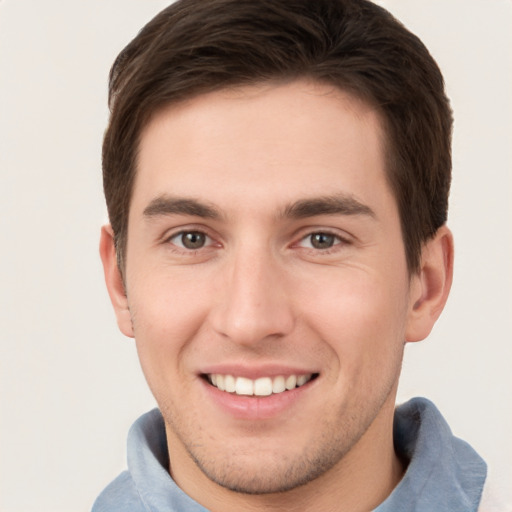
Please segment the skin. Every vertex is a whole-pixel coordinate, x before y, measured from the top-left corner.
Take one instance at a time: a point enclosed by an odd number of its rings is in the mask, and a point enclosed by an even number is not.
[[[369,510],[381,503],[398,483],[404,470],[393,450],[392,419],[404,344],[427,336],[445,304],[451,282],[453,254],[452,236],[445,226],[424,246],[420,273],[409,275],[396,203],[386,180],[382,130],[379,115],[373,108],[336,88],[303,81],[286,84],[258,86],[208,94],[159,111],[142,132],[137,174],[130,208],[124,283],[118,270],[110,226],[102,229],[101,250],[107,285],[122,333],[135,338],[142,368],[165,419],[172,477],[183,490],[210,510]],[[288,373],[315,373],[313,381],[278,400],[229,395],[227,408],[219,396],[227,396],[206,382],[205,373],[231,373],[255,377]],[[199,245],[191,249],[184,245],[183,233]]]

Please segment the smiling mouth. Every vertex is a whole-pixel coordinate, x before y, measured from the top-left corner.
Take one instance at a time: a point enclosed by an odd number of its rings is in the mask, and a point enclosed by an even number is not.
[[[294,375],[270,377],[262,377],[254,380],[244,377],[236,377],[232,375],[216,374],[208,374],[203,377],[213,386],[222,391],[242,396],[252,396],[263,397],[286,392],[303,386],[318,377],[318,374],[312,373],[313,374]]]

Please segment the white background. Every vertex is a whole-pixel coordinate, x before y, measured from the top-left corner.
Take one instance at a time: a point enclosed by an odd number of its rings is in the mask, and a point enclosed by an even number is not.
[[[99,227],[106,219],[101,187],[100,145],[107,118],[106,98],[107,74],[113,59],[141,26],[167,4],[162,0],[0,0],[0,497],[0,512],[88,511],[96,495],[124,466],[126,432],[134,419],[154,405],[140,371],[133,343],[119,335],[103,283],[97,248]],[[454,174],[449,223],[456,237],[456,273],[452,294],[444,314],[428,341],[407,348],[399,401],[419,394],[431,398],[446,416],[456,434],[466,439],[486,458],[503,484],[512,487],[512,199],[512,1],[506,0],[382,0],[383,4],[423,39],[443,69],[455,113]]]

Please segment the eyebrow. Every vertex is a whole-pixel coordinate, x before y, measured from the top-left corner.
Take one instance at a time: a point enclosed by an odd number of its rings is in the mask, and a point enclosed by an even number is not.
[[[215,207],[191,198],[185,198],[175,197],[167,195],[163,195],[152,200],[144,210],[143,215],[147,218],[176,214],[194,216],[211,219],[219,219],[221,216],[220,212]]]
[[[297,201],[285,207],[278,217],[283,218],[300,219],[322,215],[363,215],[375,218],[375,213],[369,206],[365,205],[350,195],[339,194],[335,195],[303,199]],[[181,215],[187,215],[217,220],[223,216],[216,207],[192,198],[185,198],[163,195],[152,200],[144,210],[143,215],[147,218],[176,214]]]
[[[362,215],[376,218],[375,212],[368,206],[362,203],[350,195],[340,194],[330,196],[325,196],[314,198],[300,200],[287,206],[282,213],[282,217],[298,219],[322,215]]]

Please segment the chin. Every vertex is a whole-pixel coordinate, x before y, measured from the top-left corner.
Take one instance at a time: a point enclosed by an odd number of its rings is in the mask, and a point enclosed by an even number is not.
[[[347,451],[339,442],[336,447],[336,440],[332,439],[333,443],[319,443],[303,450],[299,453],[284,453],[276,449],[268,449],[264,451],[256,441],[251,442],[252,446],[258,446],[257,452],[253,450],[243,453],[234,449],[232,453],[226,453],[226,450],[216,450],[216,454],[223,453],[220,457],[217,455],[212,457],[199,453],[189,453],[196,465],[209,480],[224,488],[237,493],[252,495],[263,495],[287,492],[305,485],[319,477],[334,467],[343,457]]]

